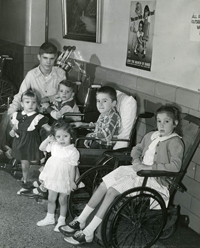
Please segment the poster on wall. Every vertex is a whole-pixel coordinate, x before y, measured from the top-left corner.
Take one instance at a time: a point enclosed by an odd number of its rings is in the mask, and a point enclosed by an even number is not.
[[[128,42],[127,51],[126,66],[127,66],[150,71],[151,69],[152,59],[153,43],[153,39],[155,19],[155,11],[156,1],[131,1],[130,12],[129,25],[129,29]]]

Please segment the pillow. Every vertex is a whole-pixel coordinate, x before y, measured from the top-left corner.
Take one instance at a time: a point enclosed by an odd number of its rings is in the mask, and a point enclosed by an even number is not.
[[[135,121],[137,109],[137,103],[135,99],[131,96],[129,96],[122,92],[118,91],[117,92],[117,109],[121,117],[121,129],[120,127],[118,138],[121,139],[128,139],[133,126],[134,121]],[[121,141],[117,141],[113,149],[119,149],[117,148],[127,147],[128,143],[126,142]]]

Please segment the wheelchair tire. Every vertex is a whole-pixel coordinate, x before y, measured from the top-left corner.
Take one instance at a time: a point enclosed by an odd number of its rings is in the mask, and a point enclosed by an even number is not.
[[[3,78],[1,78],[0,81],[0,107],[4,109],[5,108],[6,110],[7,106],[8,100],[9,97],[13,97],[17,92],[18,89],[17,88],[10,80]]]
[[[115,200],[110,206],[107,211],[103,219],[101,230],[101,234],[103,245],[107,248],[112,247],[117,248],[128,247],[137,248],[135,247],[145,248],[150,247],[156,242],[160,235],[166,222],[167,217],[167,213],[164,201],[158,192],[153,189],[145,187],[146,188],[138,187],[127,191],[120,195]]]
[[[102,177],[111,172],[113,169],[112,167],[104,166],[95,166],[97,167],[93,167],[82,174],[76,183],[78,188],[81,182],[82,183],[84,184],[84,187],[83,187],[71,192],[69,196],[68,205],[69,210],[70,214],[73,218],[79,215],[82,211],[86,204],[87,204],[93,193],[98,187],[102,181]]]

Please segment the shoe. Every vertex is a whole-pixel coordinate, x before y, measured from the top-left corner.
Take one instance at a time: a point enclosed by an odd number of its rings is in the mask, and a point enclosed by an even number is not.
[[[80,230],[84,228],[85,227],[85,223],[82,223],[81,225],[81,223],[77,221],[77,216],[73,221],[66,225],[64,225],[59,227],[59,231],[63,234],[67,236],[70,236],[68,235],[72,236],[75,232]]]
[[[31,189],[29,190],[28,190],[21,192],[21,195],[31,198],[35,198],[37,195],[33,193],[33,190]]]
[[[23,191],[24,192],[28,190],[24,188],[21,188],[17,193],[18,195],[22,195]]]
[[[34,181],[33,184],[34,187],[37,188],[41,185],[41,183],[38,179],[38,181]]]
[[[44,226],[51,225],[55,224],[55,219],[50,219],[46,217],[44,219],[38,222],[37,221],[37,226],[41,226],[40,227]]]
[[[78,245],[87,243],[91,243],[93,240],[94,235],[93,237],[93,235],[89,236],[87,236],[83,233],[82,229],[81,231],[77,231],[74,235],[73,237],[65,237],[64,240],[69,243],[74,245]]]
[[[66,224],[62,222],[58,222],[54,229],[55,232],[60,232],[59,227],[63,226],[64,225]]]
[[[21,185],[23,188],[28,189],[33,189],[34,187],[32,182],[28,182],[26,183],[22,182]]]

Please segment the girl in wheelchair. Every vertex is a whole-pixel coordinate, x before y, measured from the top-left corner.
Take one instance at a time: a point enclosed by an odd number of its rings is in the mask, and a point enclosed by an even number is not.
[[[137,171],[142,170],[163,170],[167,171],[178,172],[181,168],[184,151],[184,143],[179,135],[180,133],[179,110],[175,107],[171,105],[165,105],[158,109],[156,114],[157,130],[149,133],[145,135],[140,143],[133,147],[131,153],[132,161],[132,165],[126,166],[121,166],[107,175],[103,177],[103,181],[93,195],[83,210],[81,214],[68,224],[60,227],[59,230],[66,235],[65,241],[74,245],[84,244],[82,243],[92,242],[96,228],[100,225],[107,209],[115,198],[115,197],[132,188],[141,186],[143,179],[137,175]],[[166,204],[168,204],[169,197],[168,184],[161,178],[161,179],[150,177],[147,182],[148,187],[156,189],[162,196]],[[101,201],[103,198],[103,200],[96,214],[90,223],[86,227],[86,221],[89,216]]]

